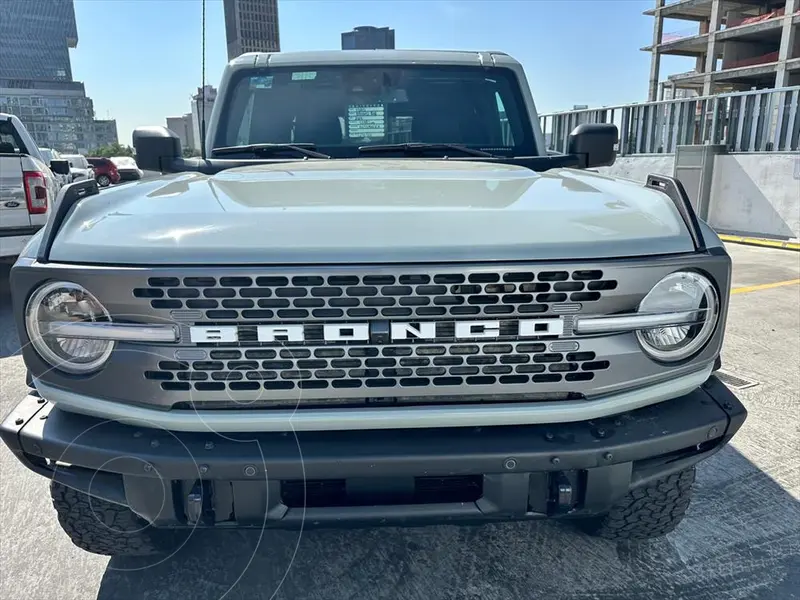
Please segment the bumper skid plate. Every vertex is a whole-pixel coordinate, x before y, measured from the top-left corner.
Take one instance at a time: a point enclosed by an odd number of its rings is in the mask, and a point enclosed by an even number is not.
[[[126,505],[153,524],[166,527],[198,526],[282,527],[466,522],[601,514],[634,488],[687,468],[715,453],[739,430],[747,415],[744,405],[714,376],[703,385],[685,396],[608,418],[565,424],[471,428],[243,434],[190,433],[141,428],[62,411],[34,393],[27,396],[1,424],[0,436],[26,467],[67,486],[114,503]]]

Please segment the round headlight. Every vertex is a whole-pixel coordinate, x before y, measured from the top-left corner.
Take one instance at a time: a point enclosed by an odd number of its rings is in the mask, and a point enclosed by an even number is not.
[[[712,283],[703,275],[693,272],[676,272],[667,276],[655,285],[638,306],[638,314],[675,313],[691,313],[686,324],[659,327],[637,331],[637,337],[644,351],[656,360],[671,362],[683,360],[690,357],[702,348],[714,333],[719,314],[719,303],[717,293]]]
[[[59,337],[58,332],[60,325],[71,322],[110,322],[109,313],[93,295],[78,284],[66,282],[52,282],[41,287],[33,294],[28,302],[25,315],[27,332],[33,346],[43,359],[55,367],[66,372],[81,374],[93,371],[101,367],[108,359],[114,348],[114,341],[89,339],[70,337]]]

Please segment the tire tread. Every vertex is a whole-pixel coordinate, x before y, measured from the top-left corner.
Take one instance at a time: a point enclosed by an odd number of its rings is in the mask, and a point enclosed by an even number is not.
[[[581,527],[591,535],[612,540],[634,540],[660,537],[673,531],[682,520],[690,504],[692,486],[695,480],[695,469],[693,467],[669,476],[643,487],[633,489],[622,501],[612,507],[608,513],[600,517],[582,520]]]
[[[155,529],[128,508],[92,497],[58,483],[51,482],[51,496],[61,527],[75,545],[91,553],[113,556],[118,555],[143,556],[163,553],[168,548],[170,532]]]

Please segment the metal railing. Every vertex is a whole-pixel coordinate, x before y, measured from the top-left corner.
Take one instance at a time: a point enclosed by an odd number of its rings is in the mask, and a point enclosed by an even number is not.
[[[721,94],[715,96],[699,97],[551,113],[540,115],[540,124],[547,140],[547,150],[557,152],[566,152],[569,134],[578,125],[584,123],[614,123],[620,131],[619,155],[674,153],[678,145],[717,144],[725,145],[729,152],[771,152],[800,151],[800,86],[773,89]]]

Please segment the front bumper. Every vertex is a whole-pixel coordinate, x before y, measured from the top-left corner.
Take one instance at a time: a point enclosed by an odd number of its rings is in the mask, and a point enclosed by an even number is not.
[[[155,525],[166,527],[197,526],[282,527],[352,525],[412,525],[439,522],[467,522],[601,514],[634,488],[687,468],[715,453],[733,437],[746,418],[746,409],[718,379],[712,376],[704,385],[681,397],[607,418],[564,424],[407,430],[227,434],[180,432],[140,428],[59,410],[35,393],[26,397],[1,424],[0,436],[26,467],[85,493],[127,506]]]

